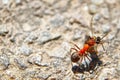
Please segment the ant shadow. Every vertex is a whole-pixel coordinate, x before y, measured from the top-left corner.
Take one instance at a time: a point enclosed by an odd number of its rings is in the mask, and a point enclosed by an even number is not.
[[[84,67],[84,65],[77,66],[77,65],[72,66],[72,69],[73,73],[84,73],[84,71],[91,72],[89,71],[94,71],[96,66],[98,65],[99,67],[102,63],[102,60],[101,62],[97,54],[96,53],[92,53],[91,56],[92,60],[89,65],[86,66],[88,67]]]

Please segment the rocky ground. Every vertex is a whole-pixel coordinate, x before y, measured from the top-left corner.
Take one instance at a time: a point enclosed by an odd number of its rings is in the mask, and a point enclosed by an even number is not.
[[[0,80],[120,80],[120,31],[120,0],[0,0]],[[94,36],[103,36],[106,32],[110,31],[110,33],[104,38],[105,42],[104,44],[105,48],[105,52],[99,44],[98,48],[98,54],[100,58],[104,63],[96,69],[93,73],[86,72],[77,74],[73,74],[71,70],[72,66],[71,67],[70,52],[70,48],[74,46],[70,43],[72,42],[76,44],[81,48],[83,47],[85,34],[86,35],[91,33],[90,26],[91,18],[94,14],[93,26]]]

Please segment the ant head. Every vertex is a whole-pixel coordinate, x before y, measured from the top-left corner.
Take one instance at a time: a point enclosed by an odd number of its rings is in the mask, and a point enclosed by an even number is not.
[[[71,61],[74,62],[78,62],[80,58],[78,54],[75,52],[71,55]]]
[[[98,45],[101,41],[101,38],[99,37],[96,38],[96,42]]]
[[[92,38],[88,35],[86,35],[85,38],[85,43],[89,42],[87,41],[91,39]]]

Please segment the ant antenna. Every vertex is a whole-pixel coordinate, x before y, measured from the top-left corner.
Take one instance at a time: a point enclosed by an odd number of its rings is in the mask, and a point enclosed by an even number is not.
[[[106,51],[104,46],[105,45],[101,44],[104,51]]]
[[[93,17],[95,16],[92,16],[90,24],[91,34],[92,32],[92,38],[93,36]]]
[[[108,31],[101,39],[101,40],[107,36],[110,31]]]
[[[101,44],[104,51],[107,53],[107,51],[104,46],[105,45]]]
[[[103,43],[104,43],[103,41],[99,44],[101,44],[103,49],[107,54],[107,51],[104,46]]]

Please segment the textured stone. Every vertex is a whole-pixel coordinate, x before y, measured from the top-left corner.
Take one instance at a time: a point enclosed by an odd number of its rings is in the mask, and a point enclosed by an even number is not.
[[[10,63],[9,61],[9,57],[5,54],[0,54],[0,70],[2,70],[7,69]]]
[[[59,14],[57,14],[52,18],[51,18],[50,22],[53,27],[59,27],[64,24],[64,20],[65,21],[63,16]]]
[[[120,16],[120,1],[116,0],[60,0],[0,0],[0,57],[0,80],[56,80],[92,80],[90,79],[97,80],[103,80],[107,79],[112,80],[120,80],[120,60],[119,56],[120,56],[119,52],[120,46],[119,47],[120,39],[120,22],[119,18]],[[100,44],[97,49],[99,53],[95,55],[98,55],[103,63],[101,66],[96,66],[95,68],[91,73],[91,69],[89,72],[84,69],[81,70],[79,65],[77,70],[84,71],[84,73],[80,73],[74,74],[73,73],[74,64],[71,64],[71,58],[70,48],[75,46],[69,42],[76,43],[81,49],[84,45],[84,39],[85,35],[91,33],[90,27],[91,17],[94,16],[93,25],[93,30],[94,36],[99,36],[101,37],[109,31],[111,32],[102,40],[104,42],[105,52]],[[93,64],[90,66],[94,66],[94,62]],[[96,59],[95,62],[96,64]]]
[[[103,0],[91,0],[91,2],[97,5],[99,5],[103,3],[105,1]]]
[[[118,1],[116,0],[107,0],[105,1],[109,4],[114,4]]]
[[[108,19],[110,16],[110,14],[108,8],[102,8],[101,13],[102,14],[104,18]]]
[[[3,4],[8,4],[9,2],[9,0],[2,0]]]
[[[110,79],[114,77],[115,77],[116,73],[116,72],[115,68],[104,68],[98,78],[98,80],[101,80]]]
[[[37,41],[39,45],[40,44],[43,44],[52,40],[59,39],[61,36],[61,34],[56,34],[58,33],[54,34],[51,34],[51,33],[47,31],[42,31],[44,32],[41,32],[39,37]]]
[[[0,25],[0,35],[4,36],[9,32],[6,26],[4,25]]]
[[[14,61],[20,69],[24,69],[23,70],[27,68],[28,67],[26,63],[26,59],[23,57],[18,57],[14,59]]]
[[[35,36],[35,33],[31,33],[25,38],[24,42],[31,43],[36,42],[34,41],[38,38],[36,34]]]
[[[49,72],[40,72],[34,76],[38,77],[37,78],[45,80],[49,78],[47,77],[49,77],[53,74],[51,72],[47,73]]]
[[[51,56],[63,58],[66,56],[69,51],[70,47],[68,43],[67,42],[63,42],[59,47],[55,47],[52,51],[48,52],[48,55]]]
[[[76,40],[81,38],[82,31],[79,29],[75,29],[74,32],[73,40]]]
[[[93,14],[97,13],[98,11],[98,7],[96,5],[92,4],[90,5],[89,6],[89,12]]]
[[[42,3],[38,0],[34,0],[36,1],[29,2],[30,7],[32,8],[39,9],[42,5]]]
[[[38,65],[41,65],[41,61],[42,59],[41,55],[37,54],[33,54],[29,56],[28,61],[30,63]]]
[[[46,31],[42,31],[44,32],[41,32],[39,37],[38,40],[38,44],[43,44],[51,39],[52,36],[50,32]]]
[[[33,26],[29,25],[31,24],[25,23],[24,23],[22,27],[24,31],[31,31],[35,29],[37,27]]]
[[[120,20],[119,18],[117,25],[117,29],[120,30]]]
[[[102,24],[102,29],[104,33],[109,32],[110,31],[110,27],[112,27],[108,24],[104,24],[103,26]]]
[[[26,45],[22,45],[21,47],[19,47],[18,51],[19,49],[18,54],[22,54],[26,56],[30,56],[28,55],[32,54],[32,49],[30,48]]]

